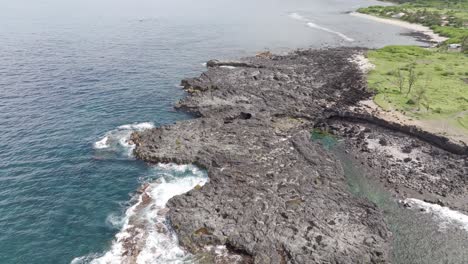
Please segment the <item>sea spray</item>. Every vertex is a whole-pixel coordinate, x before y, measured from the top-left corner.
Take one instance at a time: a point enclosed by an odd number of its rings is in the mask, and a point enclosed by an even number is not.
[[[98,141],[94,143],[94,148],[97,149],[104,149],[109,147],[108,142],[109,138],[108,136],[104,136],[103,138]]]
[[[294,13],[289,14],[290,17],[297,20],[305,22],[308,22],[309,20],[301,15],[297,13],[294,12]]]
[[[122,125],[113,130],[106,133],[101,139],[97,141],[93,144],[93,148],[98,151],[104,151],[116,153],[121,153],[128,157],[132,157],[134,145],[129,142],[129,138],[134,131],[141,131],[153,128],[154,124],[150,122]]]
[[[412,198],[407,198],[401,202],[409,206],[409,208],[414,208],[421,209],[422,212],[430,214],[434,216],[439,222],[439,226],[441,230],[446,229],[449,225],[458,226],[468,232],[468,215],[463,214],[460,212],[450,209],[451,208],[441,206],[437,204],[428,203],[418,199]]]
[[[307,25],[308,26],[312,28],[317,29],[331,33],[336,35],[340,37],[349,42],[353,42],[355,40],[351,38],[340,32],[332,30],[322,26],[316,24],[312,22],[308,22]]]
[[[187,192],[198,186],[203,186],[208,180],[205,172],[192,165],[159,164],[153,168],[156,175],[158,175],[157,179],[144,183],[134,198],[135,204],[130,207],[126,210],[122,228],[116,235],[110,249],[99,257],[95,257],[91,259],[93,255],[77,258],[72,261],[73,264],[84,263],[102,264],[115,263],[184,263],[190,260],[191,255],[180,247],[176,236],[167,222],[166,217],[168,210],[166,204],[170,198]]]
[[[355,40],[351,38],[342,33],[319,25],[315,23],[301,15],[297,13],[292,13],[288,15],[294,19],[299,21],[306,22],[306,24],[308,27],[324,31],[330,33],[334,34],[349,42],[353,42]]]

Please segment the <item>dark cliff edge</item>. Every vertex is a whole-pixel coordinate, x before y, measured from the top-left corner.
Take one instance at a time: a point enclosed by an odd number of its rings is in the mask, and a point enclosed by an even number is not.
[[[170,200],[168,217],[183,246],[193,253],[202,254],[211,246],[224,245],[234,254],[239,256],[237,263],[389,263],[392,235],[386,225],[382,214],[374,204],[364,199],[353,196],[349,191],[340,162],[320,145],[310,140],[310,131],[332,116],[330,110],[343,113],[363,99],[368,99],[371,95],[366,89],[365,77],[352,59],[362,53],[362,49],[340,48],[320,50],[300,50],[284,56],[267,55],[244,59],[238,62],[208,62],[208,71],[197,78],[186,79],[182,83],[189,95],[177,104],[177,108],[195,114],[198,118],[133,134],[132,139],[136,145],[135,156],[149,163],[193,163],[207,170],[210,181],[206,185]],[[357,154],[362,146],[363,134],[359,128],[350,130],[348,124],[329,124],[333,131],[358,144],[354,145]],[[216,258],[210,262],[228,263]]]

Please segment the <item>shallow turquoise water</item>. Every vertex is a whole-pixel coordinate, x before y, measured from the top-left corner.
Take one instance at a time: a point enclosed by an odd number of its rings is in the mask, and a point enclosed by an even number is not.
[[[155,173],[143,163],[133,160],[120,152],[94,150],[92,145],[107,133],[122,125],[152,121],[156,125],[169,123],[189,117],[172,109],[173,104],[185,94],[177,86],[182,78],[198,75],[203,69],[202,63],[212,58],[237,58],[267,48],[277,52],[299,47],[320,47],[326,45],[355,45],[378,46],[399,43],[415,43],[411,39],[397,35],[402,29],[348,16],[342,13],[373,2],[364,0],[348,1],[343,0],[310,2],[306,1],[227,1],[177,1],[71,0],[67,1],[51,0],[36,1],[16,0],[2,2],[0,15],[0,263],[69,263],[74,257],[103,252],[109,248],[113,237],[119,228],[111,222],[122,215],[135,191],[143,181]],[[350,35],[356,42],[347,42],[338,36],[325,31],[307,27],[304,23],[290,18],[290,12],[298,12],[320,25]]]
[[[423,211],[417,208],[408,209],[399,204],[397,199],[384,189],[381,183],[374,179],[365,176],[355,161],[351,158],[338,147],[333,150],[343,166],[351,192],[358,196],[367,198],[378,206],[383,211],[384,217],[390,230],[393,234],[393,240],[392,263],[399,264],[413,263],[414,264],[437,264],[441,263],[464,264],[468,262],[468,231],[467,227],[453,222],[448,218],[440,216],[431,212]]]

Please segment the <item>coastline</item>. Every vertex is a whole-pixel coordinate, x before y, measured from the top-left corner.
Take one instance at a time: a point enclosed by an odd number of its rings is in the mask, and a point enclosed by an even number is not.
[[[440,125],[440,123],[427,121],[423,121],[407,116],[400,112],[395,110],[385,110],[375,103],[373,97],[359,102],[357,105],[350,107],[349,112],[360,112],[358,113],[381,119],[387,122],[402,126],[414,127],[419,129],[423,132],[426,132],[433,135],[447,138],[450,143],[466,147],[468,144],[468,135],[463,130],[454,128],[450,130],[446,129],[447,125]],[[368,74],[371,70],[375,69],[375,65],[370,62],[369,59],[362,55],[354,57],[351,61],[357,64],[363,74]]]
[[[443,125],[439,122],[422,121],[405,115],[398,111],[392,110],[384,110],[374,102],[371,98],[370,100],[365,100],[359,103],[359,107],[360,107],[368,114],[384,120],[388,122],[395,123],[400,125],[409,126],[413,126],[419,128],[423,131],[427,131],[428,133],[440,136],[445,137],[455,144],[461,144],[468,145],[468,135],[461,129],[452,128],[451,130],[446,129],[447,125]]]
[[[338,259],[344,262],[353,262],[363,259],[386,263],[390,262],[392,236],[388,231],[379,209],[350,194],[346,187],[345,178],[337,160],[316,143],[310,142],[310,133],[322,125],[347,142],[347,151],[365,166],[400,199],[415,198],[468,212],[462,203],[465,184],[463,173],[455,164],[463,164],[464,156],[452,154],[416,137],[410,136],[370,123],[356,124],[343,120],[332,120],[327,125],[328,110],[347,111],[372,95],[366,91],[364,75],[370,69],[359,49],[298,50],[284,56],[271,55],[246,58],[239,62],[210,62],[207,71],[197,78],[186,79],[182,83],[189,95],[177,104],[177,108],[196,114],[199,118],[134,134],[132,138],[136,145],[135,156],[151,164],[174,162],[180,164],[193,163],[207,170],[210,183],[185,195],[177,196],[170,200],[168,216],[183,247],[195,254],[206,254],[205,248],[225,245],[231,252],[239,255],[246,263],[282,263],[290,261],[309,263]],[[363,208],[369,210],[365,218],[355,214]],[[309,231],[299,231],[310,224],[311,214],[314,220]],[[331,245],[347,243],[345,251]],[[368,237],[363,241],[355,241],[357,231],[360,237]],[[416,177],[407,177],[410,170]],[[342,222],[336,227],[337,219]]]
[[[336,158],[318,143],[310,140],[314,125],[323,118],[324,110],[330,107],[342,107],[353,104],[370,95],[365,91],[365,81],[356,64],[351,60],[361,53],[361,49],[333,49],[296,51],[284,56],[271,55],[246,58],[239,62],[208,62],[208,70],[198,77],[184,80],[182,84],[189,95],[177,104],[176,108],[197,114],[198,118],[134,134],[132,140],[136,143],[135,156],[151,164],[172,162],[180,164],[193,163],[207,171],[210,181],[207,185],[170,199],[168,217],[183,247],[195,255],[206,254],[206,248],[226,245],[231,254],[239,254],[242,259],[238,263],[317,263],[327,262],[354,263],[364,260],[376,263],[386,263],[389,259],[391,235],[385,224],[382,214],[375,205],[350,193],[343,170]]]
[[[390,263],[392,234],[388,230],[380,207],[351,195],[346,191],[342,168],[329,162],[341,163],[317,144],[311,143],[307,136],[321,121],[328,109],[372,108],[368,93],[363,88],[362,77],[373,67],[359,49],[349,50],[338,49],[320,51],[308,50],[298,51],[282,56],[270,54],[233,62],[207,62],[208,71],[197,78],[183,80],[182,84],[189,95],[177,104],[177,108],[196,114],[199,118],[132,134],[130,141],[136,145],[135,153],[136,157],[151,164],[165,163],[192,164],[207,170],[210,180],[207,186],[197,186],[186,194],[181,194],[170,199],[161,221],[167,217],[182,247],[197,258],[220,263],[282,263],[292,262],[303,263],[337,260],[351,262],[363,259],[373,262]],[[457,156],[446,153],[426,155],[420,160],[416,153],[440,152],[429,143],[409,135],[415,151],[410,155],[400,149],[406,147],[405,142],[398,139],[402,134],[392,134],[384,127],[370,123],[356,124],[343,120],[333,120],[331,133],[347,139],[347,151],[372,172],[376,163],[394,174],[381,173],[380,179],[401,200],[402,206],[418,208],[412,201],[417,198],[428,206],[449,206],[458,210],[468,211],[463,199],[451,196],[455,185],[462,183],[450,177]],[[331,80],[329,74],[316,84],[314,80],[304,80],[289,71],[302,63],[295,60],[309,60],[310,52],[318,57],[326,57],[340,64],[337,75],[354,80],[345,84]],[[265,95],[265,85],[272,85],[280,91],[289,85],[288,81],[312,85],[313,90],[324,84],[345,89],[331,96],[321,96],[299,86],[295,92],[307,94],[317,106],[301,102],[297,105],[286,102],[290,96],[299,100],[294,94]],[[394,178],[395,173],[404,173],[409,169],[420,173],[419,165],[435,162],[424,174],[434,174],[448,163],[450,168],[439,177],[443,188],[433,182],[423,189],[424,180],[419,179],[412,181]],[[424,34],[435,44],[446,40],[426,27],[397,20],[380,18],[356,13],[350,14],[406,28]],[[272,101],[278,105],[257,103],[250,92],[244,91],[246,85],[254,85],[253,89],[260,89],[263,102]],[[306,234],[298,234],[298,230],[309,223],[302,221],[310,215],[313,211],[314,221],[307,229]],[[276,185],[294,190],[292,197],[272,187]],[[373,137],[379,137],[391,142],[391,147],[381,145]],[[322,174],[311,183],[309,175],[304,174],[304,167],[310,173]],[[270,216],[286,219],[286,224],[272,221]],[[374,108],[366,114],[381,118]],[[306,70],[318,74],[314,66],[306,66]],[[344,251],[332,244],[348,244]],[[401,121],[400,126],[411,126],[410,122]],[[269,206],[280,209],[281,213],[270,210]],[[372,138],[367,136],[367,130],[373,130]],[[332,206],[309,205],[318,202]],[[359,241],[353,239],[357,235],[366,239]],[[337,57],[327,51],[343,53]],[[138,257],[138,253],[129,253],[129,257]],[[233,97],[232,87],[239,88]],[[350,73],[340,66],[351,67]],[[319,194],[308,194],[310,188]],[[396,160],[386,161],[392,154]],[[136,235],[130,234],[129,239],[137,239]],[[361,217],[366,207],[366,219]],[[155,234],[171,232],[158,230]],[[254,78],[245,81],[245,75]],[[315,217],[326,219],[323,223]],[[276,237],[288,237],[282,241]],[[338,99],[343,95],[349,99]],[[339,201],[339,207],[332,203]],[[353,71],[354,78],[348,76]],[[292,167],[302,167],[299,171]],[[340,222],[336,227],[336,219]]]
[[[425,35],[431,42],[436,44],[441,43],[449,39],[439,35],[432,30],[428,27],[419,24],[415,24],[400,20],[395,19],[383,18],[357,12],[351,12],[350,15],[361,18],[372,20],[378,22],[387,24],[397,26],[411,30],[411,31],[418,32]]]
[[[468,101],[468,43],[457,39],[456,18],[461,15],[468,19],[468,6],[453,17],[443,8],[419,8],[423,0],[396,0],[316,1],[264,1],[139,2],[103,0],[98,2],[47,0],[22,4],[15,1],[3,6],[0,19],[7,27],[0,30],[3,40],[0,86],[5,86],[0,105],[3,134],[0,167],[2,187],[0,263],[34,264],[53,263],[90,264],[289,264],[333,263],[416,264],[468,264],[468,161],[458,148],[446,140],[453,125],[468,131],[468,110],[449,112]],[[425,33],[350,15],[352,11],[429,26],[435,33],[452,38],[436,46]],[[403,75],[408,79],[413,64],[420,79],[414,87],[397,86],[395,81]],[[430,83],[422,103],[412,100]],[[401,214],[382,206],[382,198]],[[432,0],[426,4],[448,4],[441,0]],[[414,257],[403,261],[394,255]],[[391,217],[398,216],[397,230]]]
[[[385,110],[376,103],[373,98],[372,98],[361,101],[358,105],[352,107],[351,111],[354,111],[354,108],[360,108],[360,111],[371,116],[374,116],[387,122],[394,123],[402,126],[415,127],[421,130],[434,135],[447,138],[453,144],[468,146],[468,134],[462,129],[449,125],[448,121],[445,122],[440,120],[420,120],[414,117],[405,115],[399,111],[392,109]],[[422,34],[427,37],[430,41],[436,45],[449,39],[435,33],[428,27],[418,24],[410,23],[405,21],[394,19],[383,18],[357,12],[352,12],[348,14],[358,17],[369,19],[383,23],[395,25],[412,30],[417,34]],[[372,70],[376,67],[366,56],[362,56],[357,60],[355,61],[361,69],[363,73],[367,75]],[[418,38],[418,36],[413,37]]]

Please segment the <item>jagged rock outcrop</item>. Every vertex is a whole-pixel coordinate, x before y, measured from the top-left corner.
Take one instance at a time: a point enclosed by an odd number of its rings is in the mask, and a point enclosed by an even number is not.
[[[211,62],[209,69],[198,78],[188,79],[182,82],[189,96],[178,103],[177,107],[196,114],[198,118],[133,134],[132,139],[136,145],[135,153],[137,157],[151,163],[165,162],[194,163],[206,169],[210,179],[209,183],[184,195],[175,197],[169,201],[169,218],[183,246],[194,253],[203,252],[208,245],[226,245],[229,250],[243,256],[239,262],[270,263],[384,263],[389,261],[391,235],[378,208],[368,201],[351,195],[346,184],[344,173],[338,161],[318,144],[310,141],[310,133],[317,120],[322,120],[326,109],[344,109],[369,96],[365,89],[365,82],[359,70],[349,59],[361,50],[353,49],[330,49],[298,51],[285,56],[261,56],[234,63]]]

